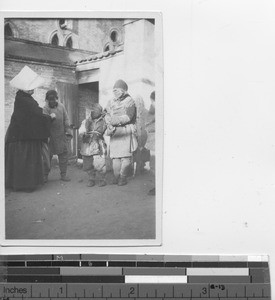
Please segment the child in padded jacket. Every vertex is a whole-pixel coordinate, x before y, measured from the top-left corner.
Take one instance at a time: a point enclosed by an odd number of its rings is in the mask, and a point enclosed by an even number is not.
[[[87,186],[91,187],[95,185],[97,177],[99,179],[98,186],[102,187],[106,185],[105,177],[106,173],[106,153],[107,149],[106,145],[104,141],[103,135],[107,127],[102,112],[102,107],[98,104],[93,104],[90,116],[83,121],[79,129],[79,133],[81,144],[80,154],[82,155],[83,159],[83,170],[87,172],[89,177]]]

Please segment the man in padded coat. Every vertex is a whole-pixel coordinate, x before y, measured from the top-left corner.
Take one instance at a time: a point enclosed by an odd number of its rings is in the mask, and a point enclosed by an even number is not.
[[[60,179],[63,181],[70,181],[70,179],[67,175],[68,155],[68,145],[67,141],[72,137],[72,131],[70,127],[68,115],[66,110],[63,104],[58,101],[58,93],[54,90],[49,90],[46,94],[46,103],[43,109],[44,113],[50,115],[56,115],[52,122],[50,130],[49,151],[50,161],[53,155],[58,155],[60,174]],[[45,183],[48,179],[48,175],[50,171],[48,164],[44,164],[44,177]]]

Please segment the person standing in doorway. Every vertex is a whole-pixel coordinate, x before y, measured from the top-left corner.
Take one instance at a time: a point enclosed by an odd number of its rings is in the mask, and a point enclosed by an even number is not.
[[[127,177],[129,169],[132,164],[132,157],[133,153],[137,148],[137,143],[135,123],[136,115],[136,107],[134,101],[128,93],[128,86],[125,81],[120,79],[115,82],[113,89],[114,98],[108,102],[106,109],[106,115],[105,119],[107,124],[106,134],[110,136],[110,141],[109,150],[112,161],[114,176],[113,183],[122,186],[127,184]]]
[[[70,179],[67,175],[68,155],[68,145],[67,141],[72,138],[72,131],[70,127],[68,115],[66,110],[63,104],[58,101],[58,93],[54,90],[49,90],[46,94],[46,103],[43,109],[45,113],[53,117],[50,130],[49,149],[49,161],[51,161],[53,155],[58,155],[59,166],[60,172],[60,179],[63,181],[70,181]],[[44,181],[47,182],[50,169],[49,163],[44,162]]]

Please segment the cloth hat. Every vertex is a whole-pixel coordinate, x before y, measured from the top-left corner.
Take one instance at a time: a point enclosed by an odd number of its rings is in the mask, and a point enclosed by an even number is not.
[[[20,90],[22,90],[27,91],[32,90],[44,84],[44,79],[41,77],[27,66],[23,66],[25,67],[10,81],[10,85]]]
[[[116,81],[114,85],[113,89],[117,88],[124,89],[122,90],[126,91],[128,90],[128,86],[125,81],[124,81],[120,79]]]
[[[48,100],[51,98],[53,98],[58,99],[58,95],[56,91],[54,90],[51,90],[47,91],[47,92],[45,97],[47,101]]]

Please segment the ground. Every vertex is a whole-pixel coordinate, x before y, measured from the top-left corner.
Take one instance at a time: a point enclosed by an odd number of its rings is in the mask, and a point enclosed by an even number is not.
[[[54,166],[49,176],[49,181],[45,185],[33,192],[29,193],[6,191],[6,239],[127,239],[155,239],[155,197],[147,195],[148,191],[154,186],[154,180],[152,176],[148,171],[129,180],[126,186],[111,185],[112,174],[108,173],[107,177],[108,185],[104,187],[87,187],[87,174],[82,171],[81,167],[75,164],[71,164],[68,169],[68,173],[71,179],[71,182],[63,182],[59,180],[59,170],[57,166]]]

